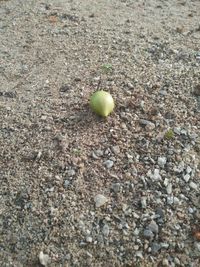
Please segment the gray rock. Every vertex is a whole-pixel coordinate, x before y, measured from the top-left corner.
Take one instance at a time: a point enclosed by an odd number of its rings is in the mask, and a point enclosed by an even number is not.
[[[66,188],[70,185],[70,181],[69,180],[65,180],[64,183],[64,187]]]
[[[144,210],[147,206],[146,199],[146,198],[147,197],[141,197],[141,205]]]
[[[113,188],[111,189],[115,192],[113,193],[118,193],[122,191],[122,187],[120,183],[113,183],[111,188]]]
[[[129,89],[133,89],[134,87],[134,85],[130,82],[128,82],[127,85]]]
[[[94,153],[96,152],[92,152],[92,158],[95,159],[99,159],[99,157]]]
[[[167,91],[163,90],[160,90],[159,93],[160,95],[165,96],[167,95]]]
[[[151,230],[147,229],[145,229],[143,233],[143,236],[147,239],[152,239],[154,236],[153,232]]]
[[[191,181],[189,184],[190,188],[196,190],[198,189],[198,185],[195,183]]]
[[[147,229],[151,231],[156,234],[158,234],[159,230],[159,228],[156,222],[152,220],[151,222],[147,227]]]
[[[157,214],[161,217],[159,218],[164,218],[165,215],[163,209],[159,207],[158,207],[155,212]]]
[[[95,153],[97,157],[102,157],[104,153],[102,150],[99,149],[94,152]]]
[[[107,237],[108,236],[110,231],[109,226],[108,224],[104,224],[102,231],[103,235]]]
[[[104,162],[104,166],[105,165],[107,169],[109,169],[113,167],[114,163],[112,160],[107,160]]]
[[[75,175],[76,173],[74,169],[70,169],[67,171],[67,175],[70,177]]]
[[[104,153],[103,152],[103,151],[99,149],[92,152],[92,157],[95,159],[99,159],[99,157],[102,157]]]
[[[139,121],[141,125],[144,125],[147,130],[151,130],[155,129],[155,124],[150,121],[142,119]]]
[[[173,131],[174,129],[174,133],[178,134],[179,136],[181,132],[181,128],[179,127],[174,127]]]
[[[169,248],[169,244],[167,243],[162,242],[161,244],[160,242],[161,247],[165,249],[168,249]]]
[[[173,202],[175,205],[179,205],[180,204],[180,200],[176,197],[174,197],[173,200]]]
[[[112,148],[111,149],[114,154],[117,155],[120,153],[120,147],[118,146],[112,146]]]
[[[161,177],[159,169],[155,169],[153,174],[150,169],[147,173],[148,178],[149,177],[154,181],[162,180],[161,179]]]
[[[200,243],[199,242],[195,242],[194,245],[195,249],[200,252]]]
[[[154,241],[151,245],[151,252],[153,255],[157,254],[160,250],[161,249],[161,245],[159,243],[155,242]]]
[[[174,201],[174,197],[172,196],[167,196],[167,204],[172,205]]]

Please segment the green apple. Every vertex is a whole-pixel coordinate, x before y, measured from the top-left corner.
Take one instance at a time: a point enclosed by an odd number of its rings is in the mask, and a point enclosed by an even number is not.
[[[101,90],[102,91],[97,91],[94,93],[92,95],[90,99],[90,106],[93,111],[97,114],[103,117],[107,117],[113,110],[115,106],[114,101],[110,93],[109,93],[105,91]]]

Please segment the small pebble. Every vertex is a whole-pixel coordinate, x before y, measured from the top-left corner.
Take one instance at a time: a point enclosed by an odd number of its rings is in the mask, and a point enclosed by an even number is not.
[[[190,207],[189,206],[188,211],[191,215],[192,214],[194,213],[194,209]]]
[[[75,175],[76,173],[74,169],[71,169],[67,171],[67,175],[70,177]]]
[[[112,160],[107,160],[104,162],[104,166],[105,165],[107,169],[109,169],[113,167],[114,163]]]
[[[157,214],[162,218],[164,218],[165,215],[163,209],[159,207],[158,207],[155,212]]]
[[[139,121],[141,125],[144,125],[147,130],[153,130],[155,128],[155,124],[150,121],[142,119]]]
[[[41,251],[39,254],[39,258],[40,264],[46,267],[46,265],[47,267],[50,262],[50,257],[46,254],[45,254]]]
[[[166,188],[167,194],[169,194],[169,196],[172,192],[172,185],[173,184],[169,183]]]
[[[91,243],[92,241],[92,237],[91,236],[87,236],[86,238],[86,242]]]
[[[174,200],[173,196],[167,196],[167,204],[172,205],[174,201]]]
[[[161,247],[165,249],[168,249],[169,248],[169,244],[167,243],[160,243]]]
[[[200,252],[200,242],[195,242],[194,245],[195,249]]]
[[[167,158],[165,157],[159,157],[158,160],[158,164],[162,169],[164,167],[167,161]]]
[[[153,180],[158,181],[156,180],[161,180],[161,177],[159,171],[160,173],[159,169],[155,169],[153,175],[150,170],[149,172],[148,170],[147,176],[148,176]]]
[[[146,199],[146,197],[142,197],[141,200],[141,205],[144,210],[147,206]]]
[[[165,266],[166,267],[170,266],[169,265],[169,261],[167,259],[163,259],[162,263],[163,265],[163,267]]]
[[[134,235],[137,236],[138,236],[140,232],[138,228],[135,228],[135,230],[133,232]]]
[[[120,153],[120,147],[118,146],[113,146],[111,149],[114,154],[117,155]]]
[[[107,237],[109,234],[110,230],[108,224],[105,224],[103,227],[102,231],[103,235]]]
[[[188,165],[186,170],[187,174],[190,174],[192,171],[191,167],[189,166]]]
[[[154,255],[158,253],[161,248],[161,245],[159,243],[155,242],[154,241],[151,245],[151,253],[154,254]]]
[[[154,233],[157,234],[159,232],[159,228],[156,222],[152,220],[151,223],[147,226],[147,230],[148,229]]]
[[[190,188],[194,189],[195,190],[199,189],[198,188],[197,184],[191,181],[189,184]]]
[[[64,183],[64,187],[66,188],[70,185],[70,181],[69,180],[65,180]]]
[[[187,182],[190,180],[190,176],[187,172],[187,174],[183,176],[184,181]]]
[[[102,150],[99,149],[94,152],[97,157],[102,157],[104,153]]]
[[[135,256],[141,259],[143,259],[142,251],[136,251]]]
[[[176,257],[174,258],[174,262],[176,265],[180,265],[181,264],[179,259]]]
[[[144,237],[148,239],[152,239],[154,236],[153,232],[151,230],[145,229],[143,233]]]
[[[173,202],[175,205],[179,205],[180,204],[180,200],[176,197],[174,197]]]
[[[122,187],[120,183],[114,183],[114,185],[113,183],[111,187],[114,192],[115,193],[119,193],[122,189]]]
[[[92,158],[97,160],[98,159],[100,158],[94,153],[96,152],[92,152]]]
[[[174,171],[178,173],[179,173],[183,172],[184,168],[184,164],[185,165],[183,161],[181,161],[178,166],[174,168]]]
[[[98,208],[104,205],[108,200],[106,197],[100,194],[96,195],[94,199],[96,207],[97,208]]]

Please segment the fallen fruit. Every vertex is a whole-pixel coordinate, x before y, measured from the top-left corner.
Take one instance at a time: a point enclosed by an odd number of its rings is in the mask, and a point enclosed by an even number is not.
[[[114,102],[114,101],[110,93],[106,92],[102,90],[101,91],[97,91],[91,96],[90,101],[90,106],[93,111],[97,114],[103,117],[107,117],[113,110],[115,105]]]

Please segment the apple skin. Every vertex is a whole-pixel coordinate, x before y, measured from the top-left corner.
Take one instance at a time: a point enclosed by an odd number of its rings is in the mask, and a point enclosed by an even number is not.
[[[102,91],[97,91],[94,93],[92,95],[90,99],[90,106],[93,111],[98,115],[102,116],[103,117],[107,117],[113,110],[115,106],[114,101],[110,93],[109,93],[105,91],[101,90]]]

